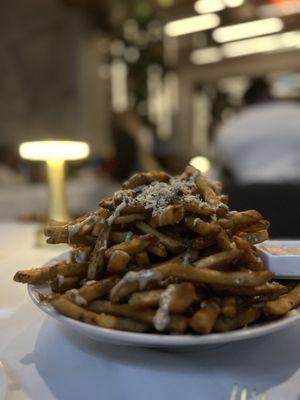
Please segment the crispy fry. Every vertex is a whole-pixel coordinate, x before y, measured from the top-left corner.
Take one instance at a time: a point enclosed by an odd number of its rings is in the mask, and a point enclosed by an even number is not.
[[[64,277],[63,275],[58,275],[50,282],[50,286],[53,292],[62,293],[73,288],[77,288],[80,286],[80,282],[81,278],[77,276]]]
[[[188,265],[167,263],[151,269],[151,271],[143,270],[130,275],[126,274],[121,280],[111,293],[111,301],[115,303],[121,302],[125,298],[129,297],[133,292],[144,289],[146,286],[148,289],[148,283],[156,284],[163,279],[171,277],[179,278],[181,280],[197,283],[219,284],[233,286],[247,286],[254,287],[266,282],[274,275],[269,271],[251,271],[225,272],[204,268],[195,268]],[[140,282],[144,282],[142,288]]]
[[[222,315],[229,318],[234,318],[237,314],[237,298],[235,297],[227,297],[223,299],[222,304]]]
[[[263,264],[261,259],[254,254],[254,252],[251,247],[247,241],[237,236],[234,236],[233,239],[238,249],[240,250],[241,254],[240,259],[246,264],[247,268],[251,269],[252,270],[262,270],[263,268]]]
[[[119,231],[121,232],[115,231],[111,231],[109,234],[109,240],[113,242],[114,243],[121,243],[128,240],[132,238],[133,234],[133,232],[129,231],[123,232]]]
[[[145,267],[145,266],[149,266],[151,264],[147,251],[143,251],[141,252],[136,254],[135,256],[135,260],[138,266]]]
[[[269,235],[267,230],[260,230],[260,231],[252,233],[239,233],[239,236],[244,239],[248,241],[250,245],[261,243],[269,239]]]
[[[214,254],[210,256],[203,258],[202,258],[197,261],[193,263],[196,268],[215,268],[219,266],[225,266],[235,260],[238,260],[241,256],[241,251],[237,249],[232,249],[230,250],[229,250]]]
[[[225,332],[233,330],[244,326],[250,324],[254,322],[261,316],[262,312],[260,308],[258,308],[250,307],[250,308],[243,310],[242,310],[233,318],[229,318],[222,316],[218,318],[214,327],[214,330],[218,332]]]
[[[185,223],[188,228],[202,236],[211,235],[216,235],[220,230],[220,226],[216,223],[210,223],[202,221],[200,218],[188,217],[185,218]]]
[[[37,269],[22,270],[17,272],[14,276],[14,281],[22,283],[35,284],[41,284],[47,282],[50,278],[50,268],[35,268]]]
[[[148,215],[144,213],[142,214],[128,214],[120,216],[114,219],[113,224],[116,225],[127,224],[132,223],[136,221],[142,221],[148,218]]]
[[[106,257],[110,257],[112,253],[116,250],[121,250],[131,255],[138,253],[158,243],[158,241],[156,237],[150,234],[146,234],[146,235],[140,237],[136,237],[132,239],[122,243],[115,245],[111,247],[106,252]]]
[[[107,301],[94,301],[89,307],[89,309],[97,313],[104,313],[129,318],[133,320],[141,322],[148,325],[153,325],[153,319],[155,315],[155,311],[148,309],[146,309],[141,312],[133,308],[129,305],[125,304],[113,304]],[[167,331],[173,332],[184,333],[187,327],[187,319],[182,316],[171,316],[169,324],[167,326]]]
[[[234,244],[232,244],[228,235],[225,230],[221,228],[221,229],[217,236],[216,240],[219,247],[223,250],[230,250],[234,248],[235,247]]]
[[[151,246],[147,249],[149,252],[159,257],[167,257],[167,250],[165,246],[161,243],[156,244],[158,245]]]
[[[232,229],[242,225],[244,226],[253,223],[255,223],[262,219],[262,217],[260,213],[255,210],[247,210],[249,211],[237,212],[229,214],[227,218],[223,218],[218,220],[218,222],[223,228],[228,229]]]
[[[150,234],[158,238],[163,245],[165,245],[168,250],[173,253],[177,253],[183,250],[184,248],[184,243],[163,234],[157,230],[142,222],[138,222],[140,223],[136,223],[136,226],[141,232]]]
[[[111,253],[108,263],[107,267],[107,271],[110,273],[116,273],[120,272],[124,270],[128,264],[130,260],[130,255],[127,253],[121,250],[116,250]]]
[[[219,284],[215,284],[211,285],[212,290],[217,293],[221,293],[226,295],[241,296],[246,296],[253,297],[257,296],[273,294],[280,295],[286,293],[288,289],[283,285],[277,282],[268,283],[268,282],[263,284],[251,287],[241,286],[234,286]]]
[[[138,173],[134,175],[123,184],[123,188],[126,189],[132,189],[138,186],[144,185],[153,182],[151,181],[168,182],[170,178],[170,177],[167,173],[159,171],[154,171],[152,172],[146,172]]]
[[[173,205],[167,207],[159,214],[158,214],[150,219],[149,224],[154,228],[155,228],[168,225],[174,225],[180,222],[184,217],[184,209],[182,205]]]
[[[120,278],[116,276],[111,276],[113,277],[110,277],[100,281],[90,282],[90,284],[84,286],[79,289],[78,290],[78,294],[88,302],[89,302],[97,298],[101,298],[105,297],[109,295],[110,291],[113,287],[120,279]],[[66,298],[70,298],[70,296],[69,292],[66,292],[65,295]]]
[[[125,318],[120,318],[109,315],[103,314],[99,315],[91,311],[89,311],[73,303],[67,299],[63,296],[58,297],[60,298],[55,298],[51,303],[55,309],[65,316],[90,324],[96,325],[104,328],[111,329],[130,331],[135,332],[145,332],[149,327],[145,324],[138,322]]]
[[[203,202],[199,199],[198,201],[195,199],[191,199],[185,198],[181,201],[185,211],[194,214],[198,216],[209,216],[214,214],[214,209],[210,207],[207,203]]]
[[[254,223],[245,225],[239,225],[234,228],[233,231],[235,233],[245,232],[246,233],[255,233],[258,231],[265,230],[269,228],[269,222],[265,220],[261,220]]]
[[[160,297],[163,291],[163,289],[159,289],[157,290],[152,290],[141,292],[137,292],[132,294],[128,301],[128,303],[132,308],[137,309],[144,309],[153,307],[158,305]]]
[[[290,292],[282,296],[275,300],[267,302],[265,306],[264,311],[267,315],[274,316],[280,316],[285,314],[292,309],[300,304],[300,284],[297,284]]]
[[[57,276],[58,274],[66,277],[71,276],[82,276],[86,273],[87,269],[87,264],[76,264],[74,263],[70,264],[60,263],[49,267],[39,268],[19,271],[15,274],[14,279],[15,281],[23,283],[36,284],[43,284]]]
[[[215,301],[209,300],[211,301],[204,302],[203,306],[197,311],[189,321],[189,324],[192,328],[195,331],[202,334],[208,334],[212,331],[216,321],[220,313],[220,307]]]

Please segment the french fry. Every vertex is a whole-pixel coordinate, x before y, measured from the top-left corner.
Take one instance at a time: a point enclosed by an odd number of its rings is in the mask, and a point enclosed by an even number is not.
[[[136,226],[141,232],[150,234],[158,238],[163,245],[165,245],[168,250],[173,253],[177,253],[183,250],[185,246],[183,242],[179,241],[168,236],[163,234],[157,230],[142,222],[138,222],[140,223],[136,223]]]
[[[252,297],[266,295],[279,295],[284,294],[288,291],[287,287],[277,282],[268,283],[268,282],[263,284],[255,286],[250,287],[242,286],[234,286],[219,284],[212,284],[211,287],[214,292],[223,294],[227,295],[238,296],[247,296]]]
[[[269,271],[253,271],[249,270],[245,271],[229,272],[218,271],[206,268],[195,268],[188,265],[167,263],[151,269],[151,271],[144,270],[137,272],[129,278],[127,274],[125,275],[111,293],[111,302],[116,303],[120,302],[136,291],[140,290],[140,284],[141,280],[146,282],[142,289],[146,287],[148,283],[157,283],[163,279],[171,277],[179,278],[181,280],[195,283],[218,284],[233,286],[247,286],[254,287],[266,282],[274,275]]]
[[[89,309],[97,313],[103,313],[117,316],[126,317],[136,321],[141,322],[148,325],[153,325],[153,321],[155,314],[155,310],[145,309],[141,312],[133,308],[129,305],[125,304],[113,304],[108,301],[95,301],[89,305]],[[167,326],[166,331],[173,332],[184,333],[187,327],[187,319],[182,316],[170,316],[170,321]]]
[[[192,199],[194,198],[190,199],[189,198],[187,195],[182,201],[182,205],[183,205],[185,211],[194,214],[198,216],[210,216],[214,214],[214,209],[212,208],[206,203],[200,200]]]
[[[210,223],[203,221],[199,218],[190,217],[186,217],[185,219],[185,223],[188,228],[202,236],[215,235],[220,231],[220,226],[216,223]]]
[[[127,253],[121,250],[116,250],[111,253],[107,266],[107,271],[110,273],[116,273],[120,272],[124,270],[128,264],[130,260],[130,255]]]
[[[219,317],[216,322],[214,327],[214,331],[219,332],[225,332],[233,330],[255,322],[261,315],[263,311],[259,308],[251,307],[244,310],[240,310],[238,314],[233,318],[229,318],[222,316]]]
[[[227,297],[222,300],[222,305],[221,309],[222,311],[222,315],[229,318],[234,318],[237,314],[238,310],[237,306],[238,306],[237,302],[237,298],[232,296],[233,297]]]
[[[58,275],[50,282],[50,286],[53,292],[59,293],[63,293],[67,290],[69,290],[73,288],[78,288],[80,285],[80,277],[76,276],[65,277],[62,275]]]
[[[235,247],[232,243],[228,235],[225,230],[221,228],[221,229],[217,236],[216,241],[219,247],[223,250],[230,250],[234,248]]]
[[[152,182],[153,181],[164,182],[168,182],[170,178],[170,177],[167,173],[158,171],[155,171],[151,172],[146,172],[138,173],[134,175],[123,184],[123,188],[126,189],[132,189],[138,186],[144,185]]]
[[[200,250],[207,248],[216,243],[216,238],[208,237],[197,237],[191,241],[191,246],[193,249]]]
[[[142,214],[128,214],[120,216],[114,219],[113,224],[115,225],[119,225],[132,223],[138,221],[142,221],[148,218],[148,215],[144,213]]]
[[[88,284],[78,289],[78,294],[88,302],[92,301],[98,298],[100,298],[107,297],[112,289],[120,279],[120,278],[116,276],[112,276],[103,280],[91,282]],[[68,291],[65,293],[65,297],[70,299],[71,297],[69,292]]]
[[[110,257],[113,252],[117,250],[120,250],[127,253],[131,255],[138,253],[158,243],[158,241],[156,237],[150,234],[146,234],[146,235],[140,237],[136,237],[132,239],[119,244],[113,246],[109,248],[106,252],[106,257]]]
[[[138,266],[145,267],[145,266],[149,266],[151,264],[147,251],[143,251],[141,252],[136,254],[135,256],[135,260]]]
[[[162,289],[158,289],[156,290],[152,290],[140,292],[133,293],[130,298],[129,297],[128,303],[132,308],[137,309],[144,309],[153,307],[158,305],[160,297],[164,290]]]
[[[49,267],[39,268],[19,271],[15,274],[14,279],[17,282],[32,284],[43,284],[57,276],[58,274],[66,277],[71,276],[84,276],[87,270],[87,264],[74,264],[76,263],[69,264],[61,263]]]
[[[251,247],[247,241],[237,236],[234,236],[233,239],[237,247],[240,251],[241,252],[240,259],[246,264],[247,268],[251,269],[252,270],[262,270],[263,268],[263,264],[261,259],[254,254],[254,252]]]
[[[99,315],[91,311],[89,311],[73,303],[62,296],[58,297],[60,298],[56,298],[50,302],[56,310],[62,314],[73,319],[105,328],[109,329],[122,330],[136,332],[144,332],[148,329],[147,325],[139,322],[133,321],[127,318],[123,318],[115,317],[110,315],[102,314]]]
[[[120,231],[110,231],[109,236],[109,240],[114,243],[121,243],[128,240],[132,238],[133,234],[133,232],[129,231],[124,232]]]
[[[149,224],[154,228],[155,228],[168,225],[174,225],[180,222],[184,217],[184,209],[182,205],[173,205],[167,207],[160,213],[153,217],[149,220]]]
[[[14,281],[22,283],[35,284],[41,284],[47,282],[50,278],[50,268],[37,268],[35,269],[31,269],[18,271],[14,276]]]
[[[222,218],[218,220],[218,222],[221,226],[222,227],[226,229],[232,229],[242,225],[243,226],[245,226],[260,221],[262,218],[261,214],[255,210],[247,210],[249,211],[238,212],[232,213],[227,216],[227,218]]]
[[[197,311],[189,321],[189,324],[194,331],[203,334],[209,334],[213,329],[216,321],[220,313],[220,307],[215,301],[211,300],[210,301],[204,302],[203,306]]]
[[[272,316],[280,316],[286,314],[286,313],[300,304],[300,284],[297,284],[291,291],[275,300],[267,302],[265,306],[264,311],[267,315]]]
[[[237,249],[233,249],[229,250],[214,254],[210,256],[203,258],[202,258],[192,264],[197,268],[215,268],[221,266],[225,266],[232,262],[232,261],[237,260],[241,257],[241,251]]]
[[[250,245],[254,245],[260,243],[261,243],[269,239],[269,235],[267,230],[259,230],[258,232],[250,233],[244,233],[242,232],[238,234],[240,237],[248,241]]]
[[[263,220],[257,221],[257,222],[245,225],[237,226],[232,230],[234,233],[238,233],[239,234],[240,232],[249,233],[256,233],[257,231],[266,230],[269,228],[269,222],[265,220],[261,219]]]
[[[166,247],[161,243],[156,244],[158,245],[151,246],[147,249],[149,252],[159,257],[167,257],[168,254],[167,251]]]

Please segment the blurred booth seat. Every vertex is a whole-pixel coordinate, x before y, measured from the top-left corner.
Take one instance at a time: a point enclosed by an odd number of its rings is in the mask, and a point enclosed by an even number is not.
[[[24,214],[41,213],[46,213],[48,206],[48,188],[46,183],[32,184],[25,183],[5,185],[0,188],[0,220],[13,220]],[[68,180],[67,187],[67,197],[68,205],[71,215],[80,215],[96,208],[100,200],[105,197],[110,196],[114,191],[118,189],[118,184],[108,179],[96,177],[98,179],[84,178],[76,178]]]
[[[226,183],[223,191],[229,195],[229,206],[234,210],[239,210],[256,209],[262,213],[263,217],[269,221],[271,225],[269,230],[271,238],[296,238],[300,239],[300,184],[262,184],[240,185]]]

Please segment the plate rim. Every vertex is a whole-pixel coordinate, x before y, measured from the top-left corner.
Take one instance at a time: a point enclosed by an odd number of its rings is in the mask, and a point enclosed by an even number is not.
[[[142,346],[147,347],[180,347],[205,346],[222,344],[226,344],[267,335],[278,331],[290,325],[300,319],[300,307],[292,310],[283,317],[279,319],[228,332],[213,333],[204,335],[196,335],[188,334],[180,335],[176,334],[166,335],[151,333],[139,333],[115,330],[92,325],[84,322],[75,320],[59,313],[48,304],[38,299],[38,290],[36,286],[28,284],[27,289],[30,298],[39,309],[57,321],[83,334],[99,341],[134,346],[138,347]],[[40,288],[46,287],[41,285]]]

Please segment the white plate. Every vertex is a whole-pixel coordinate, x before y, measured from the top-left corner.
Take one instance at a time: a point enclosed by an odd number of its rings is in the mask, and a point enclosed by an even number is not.
[[[139,347],[158,348],[184,350],[194,348],[206,348],[229,343],[258,337],[273,333],[287,327],[293,323],[300,319],[300,307],[292,311],[282,318],[272,322],[266,322],[226,333],[215,333],[207,335],[167,335],[134,333],[107,329],[87,324],[64,316],[58,313],[49,305],[43,302],[40,302],[38,292],[49,294],[49,288],[44,285],[38,286],[28,285],[28,290],[30,297],[37,306],[44,312],[62,324],[76,331],[81,334],[100,342],[105,342],[120,345]],[[60,259],[61,260],[66,256],[66,252]]]

